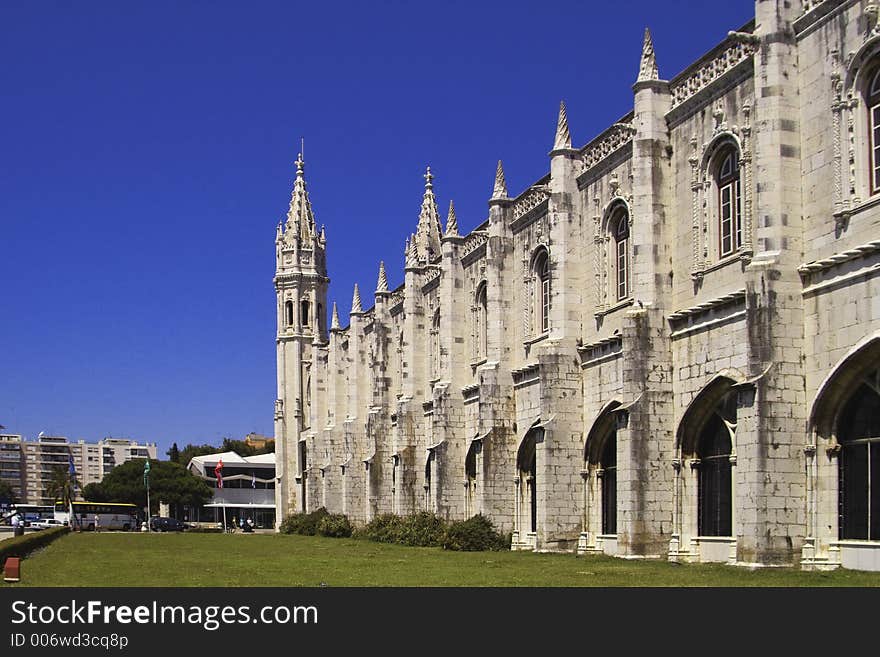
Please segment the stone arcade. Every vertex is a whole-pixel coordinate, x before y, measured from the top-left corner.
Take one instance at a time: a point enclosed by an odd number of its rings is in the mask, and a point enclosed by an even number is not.
[[[752,20],[671,80],[661,79],[647,30],[632,110],[583,147],[573,147],[565,107],[561,106],[547,175],[510,197],[499,161],[487,218],[468,234],[460,235],[453,206],[442,229],[429,168],[416,230],[406,241],[404,284],[390,291],[382,262],[371,308],[365,308],[356,286],[348,326],[341,326],[335,305],[327,328],[326,232],[317,230],[299,157],[290,210],[276,237],[278,397],[275,412],[279,484],[276,489],[278,516],[323,506],[362,524],[378,514],[432,511],[453,520],[481,512],[514,537],[513,549],[601,552],[635,558],[880,569],[880,28],[877,4],[863,0],[758,0]]]

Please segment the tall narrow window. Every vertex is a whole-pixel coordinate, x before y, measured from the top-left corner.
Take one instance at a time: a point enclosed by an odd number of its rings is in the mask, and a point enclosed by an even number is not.
[[[606,440],[601,459],[602,477],[602,534],[617,534],[616,522],[617,500],[616,494],[617,490],[616,439],[616,431],[613,431]]]
[[[475,309],[474,332],[475,343],[474,346],[474,354],[475,358],[480,359],[486,358],[487,352],[487,295],[486,284],[482,283],[478,289],[476,297]]]
[[[309,311],[310,309],[308,300],[301,300],[301,321],[303,330],[308,330],[310,327],[310,322]]]
[[[880,370],[865,379],[847,403],[841,415],[838,437],[841,447],[839,458],[839,533],[841,539],[880,540]]]
[[[866,105],[868,109],[870,151],[871,181],[871,193],[877,193],[880,189],[880,67],[873,75],[868,89]]]
[[[732,392],[727,394],[709,419],[701,432],[698,447],[699,468],[698,531],[701,536],[732,536],[732,469],[730,459],[732,452],[734,430],[736,425],[736,393]]]
[[[616,249],[616,282],[617,300],[625,299],[629,293],[628,276],[629,278],[629,219],[628,214],[625,209],[620,209],[615,216],[613,226]]]
[[[549,331],[550,301],[550,275],[549,260],[547,252],[543,251],[535,258],[534,269],[534,275],[536,283],[535,294],[536,323],[537,334],[542,334]]]
[[[293,303],[289,300],[285,302],[285,320],[286,326],[293,326],[294,320]]]
[[[742,246],[741,198],[739,160],[736,150],[732,147],[728,147],[720,153],[717,177],[719,218],[720,253],[722,257],[731,254]]]

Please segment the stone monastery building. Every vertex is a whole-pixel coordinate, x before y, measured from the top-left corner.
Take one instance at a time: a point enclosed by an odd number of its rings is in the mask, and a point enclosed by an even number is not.
[[[323,506],[362,524],[378,514],[432,511],[451,520],[482,513],[513,536],[513,549],[563,550],[676,560],[880,569],[880,8],[870,0],[756,0],[754,18],[677,76],[662,80],[647,31],[631,111],[584,146],[573,146],[564,104],[560,111],[547,174],[525,190],[508,191],[500,161],[486,219],[467,235],[460,234],[452,205],[442,227],[429,168],[416,230],[406,241],[404,284],[389,291],[383,264],[370,306],[356,288],[347,327],[334,309],[327,328],[326,232],[316,229],[300,156],[287,221],[276,230],[278,398],[274,409],[278,459],[277,516]]]

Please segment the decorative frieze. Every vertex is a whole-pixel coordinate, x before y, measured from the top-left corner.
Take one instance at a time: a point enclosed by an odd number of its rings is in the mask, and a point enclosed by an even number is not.
[[[583,167],[585,171],[593,167],[619,149],[632,141],[636,131],[631,122],[618,122],[613,125],[595,140],[582,149],[582,157]]]
[[[728,40],[728,45],[714,56],[701,62],[684,74],[673,80],[670,85],[671,101],[671,109],[675,108],[697,94],[745,60],[753,56],[759,47],[753,39],[736,38]]]
[[[549,199],[549,189],[544,185],[530,187],[514,201],[513,218],[518,219]]]

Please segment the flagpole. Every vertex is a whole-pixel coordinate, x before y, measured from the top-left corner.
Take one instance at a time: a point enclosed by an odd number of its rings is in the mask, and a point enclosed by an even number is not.
[[[149,481],[149,477],[147,477],[147,520],[148,534],[151,530],[150,521],[150,496]]]

